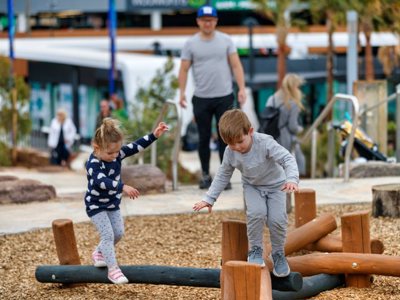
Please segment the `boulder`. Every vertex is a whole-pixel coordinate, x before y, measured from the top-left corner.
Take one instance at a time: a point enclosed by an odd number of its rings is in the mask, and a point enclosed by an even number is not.
[[[400,163],[392,163],[376,161],[367,161],[369,162],[356,164],[350,163],[350,177],[353,178],[380,177],[389,176],[400,176]]]
[[[13,203],[24,203],[34,201],[45,201],[56,198],[56,191],[54,187],[50,185],[44,184],[36,180],[26,179],[13,179],[5,181],[0,181],[0,204]]]
[[[0,182],[7,181],[11,181],[18,180],[18,177],[11,175],[0,175]]]
[[[122,167],[121,176],[122,182],[135,188],[138,189],[141,194],[156,193],[165,193],[166,176],[158,167],[147,164],[141,165],[131,165]]]

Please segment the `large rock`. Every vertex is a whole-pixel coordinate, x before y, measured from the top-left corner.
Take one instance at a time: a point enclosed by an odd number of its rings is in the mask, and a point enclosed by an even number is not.
[[[121,177],[123,183],[131,186],[139,190],[141,194],[152,193],[165,193],[165,189],[166,177],[164,173],[157,167],[148,164],[136,165],[122,166]]]
[[[391,176],[400,176],[400,163],[391,163],[375,161],[367,161],[369,162],[356,164],[350,163],[350,177],[353,178],[378,177]]]
[[[44,201],[56,198],[56,192],[54,187],[50,185],[44,184],[38,181],[29,179],[10,179],[12,180],[0,181],[0,204],[11,203],[24,203],[34,201]]]

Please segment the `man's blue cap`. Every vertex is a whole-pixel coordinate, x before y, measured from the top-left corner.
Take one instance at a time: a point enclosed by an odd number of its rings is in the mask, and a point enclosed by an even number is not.
[[[214,7],[210,6],[203,6],[199,8],[197,12],[197,16],[198,18],[203,17],[213,17],[217,18],[217,11]]]

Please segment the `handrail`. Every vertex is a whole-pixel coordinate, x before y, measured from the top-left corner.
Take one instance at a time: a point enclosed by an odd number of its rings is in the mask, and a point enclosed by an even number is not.
[[[177,117],[177,125],[175,130],[174,143],[173,150],[171,155],[172,165],[172,175],[173,179],[172,186],[173,190],[177,190],[178,186],[178,162],[180,146],[181,136],[182,119],[181,114],[181,108],[177,102],[170,99],[168,99],[163,105],[159,115],[154,124],[153,130],[164,117],[167,112],[169,105],[175,106]],[[151,165],[156,166],[157,152],[156,143],[153,143],[151,147]]]
[[[369,107],[363,108],[361,108],[359,115],[361,116],[370,111],[377,108],[381,105],[387,103],[391,101],[396,100],[397,94],[398,93],[394,93],[390,95],[390,96],[383,100]]]
[[[311,135],[322,122],[331,110],[334,104],[338,100],[344,100],[351,101],[353,109],[352,114],[352,128],[346,149],[345,156],[345,165],[344,180],[346,183],[349,179],[350,157],[354,141],[354,136],[358,125],[359,109],[359,102],[356,96],[338,93],[333,96],[324,109],[308,130],[305,134],[300,140],[300,143],[304,143],[307,142]],[[315,148],[316,138],[312,138],[312,149]],[[314,161],[311,169],[314,169]]]

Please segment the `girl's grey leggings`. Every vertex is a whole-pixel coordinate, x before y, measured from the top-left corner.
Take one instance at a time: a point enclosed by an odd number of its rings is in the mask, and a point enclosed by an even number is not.
[[[102,253],[108,268],[112,267],[117,265],[117,262],[115,252],[114,245],[118,243],[122,237],[124,233],[124,226],[122,217],[120,209],[113,211],[103,211],[91,217],[91,219],[94,224],[100,235],[100,242],[97,247],[96,250]]]

